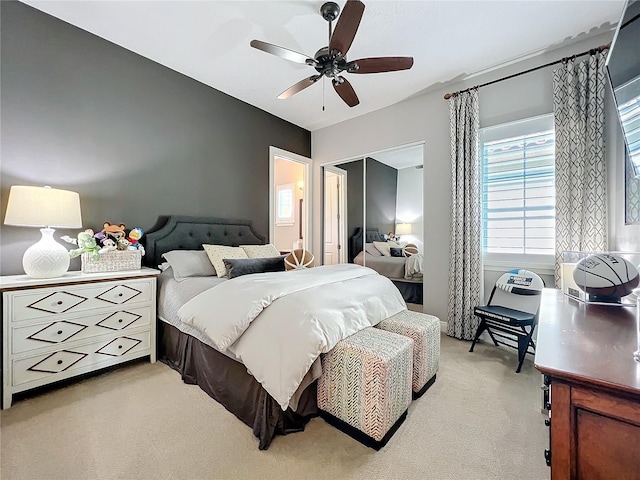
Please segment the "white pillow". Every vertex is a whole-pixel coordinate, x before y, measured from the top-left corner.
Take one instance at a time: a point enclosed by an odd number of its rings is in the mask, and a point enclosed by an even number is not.
[[[371,255],[377,257],[382,256],[382,253],[371,243],[366,243],[365,247],[365,251]]]
[[[240,246],[245,252],[248,258],[268,258],[281,256],[277,248],[272,244],[267,244],[265,245],[242,245]]]
[[[227,269],[222,259],[244,259],[249,258],[245,252],[241,247],[234,247],[219,245],[213,245],[203,244],[203,247],[209,259],[215,270],[218,277],[225,277],[227,274]]]
[[[205,251],[201,250],[173,250],[162,255],[163,257],[171,267],[173,271],[174,278],[179,282],[189,277],[214,276],[216,272]]]
[[[374,247],[384,256],[391,256],[390,249],[393,248],[401,248],[401,246],[395,242],[373,242]]]

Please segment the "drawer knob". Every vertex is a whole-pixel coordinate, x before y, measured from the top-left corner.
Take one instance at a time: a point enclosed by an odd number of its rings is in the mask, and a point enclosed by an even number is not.
[[[63,303],[63,301],[59,300],[58,302],[57,300],[57,305],[62,305]]]
[[[123,321],[123,319],[121,318],[117,320],[119,321],[117,322],[122,323]]]
[[[59,365],[63,363],[63,360],[58,360],[57,363]]]
[[[63,333],[63,331],[62,330],[58,330],[57,333],[58,335],[59,333],[59,335]]]
[[[121,349],[124,347],[121,345],[119,345],[118,348]]]
[[[118,297],[122,297],[123,295],[123,293],[119,293],[118,296]]]

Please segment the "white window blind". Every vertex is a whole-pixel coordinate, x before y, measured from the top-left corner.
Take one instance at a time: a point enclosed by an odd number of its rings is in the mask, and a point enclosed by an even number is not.
[[[481,129],[482,175],[482,226],[484,258],[487,263],[523,261],[540,264],[552,264],[555,247],[555,139],[552,115]]]

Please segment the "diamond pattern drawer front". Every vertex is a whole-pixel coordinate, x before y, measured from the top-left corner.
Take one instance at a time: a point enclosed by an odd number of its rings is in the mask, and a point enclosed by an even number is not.
[[[109,289],[95,298],[114,304],[122,304],[127,302],[141,293],[141,291],[131,287],[123,285],[118,285]]]
[[[76,313],[87,312],[97,309],[107,309],[113,307],[128,305],[150,304],[152,299],[152,285],[155,279],[139,279],[133,280],[106,282],[100,282],[85,284],[43,288],[11,292],[5,296],[10,310],[10,314],[14,322],[54,316],[65,317]]]
[[[36,372],[53,373],[59,373],[69,368],[86,356],[88,354],[64,350],[62,351],[56,352],[29,367],[28,370]]]
[[[61,322],[56,322],[48,326],[29,336],[28,338],[31,339],[49,343],[58,343],[63,342],[71,338],[86,328],[88,327],[85,325],[73,323],[66,321],[59,321]]]
[[[126,328],[130,325],[137,320],[141,318],[141,314],[134,313],[127,311],[118,311],[108,316],[103,320],[96,324],[101,327],[106,328],[113,330],[121,330]]]
[[[49,350],[55,345],[65,342],[75,342],[107,335],[116,335],[118,331],[125,335],[130,330],[148,329],[151,325],[151,305],[142,307],[130,308],[114,307],[109,311],[91,315],[77,315],[64,319],[44,319],[51,321],[40,322],[32,324],[25,322],[18,323],[11,330],[11,339],[9,351],[13,354],[18,354],[45,349]]]
[[[115,364],[152,353],[150,331],[144,331],[124,336],[107,338],[71,348],[62,348],[55,352],[37,355],[13,360],[11,365],[12,373],[12,385],[23,390],[30,385],[52,382]]]
[[[105,355],[116,356],[120,356],[126,354],[130,350],[140,343],[141,341],[137,339],[126,337],[118,337],[100,349],[98,353]]]
[[[27,306],[29,308],[48,313],[53,313],[57,314],[67,312],[81,303],[87,300],[88,298],[63,291],[59,291],[51,294]]]

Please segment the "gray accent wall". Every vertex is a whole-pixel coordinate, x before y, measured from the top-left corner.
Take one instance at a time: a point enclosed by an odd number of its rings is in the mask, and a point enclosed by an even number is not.
[[[0,4],[1,29],[0,118],[2,127],[0,199],[3,220],[10,185],[46,185],[80,192],[84,227],[97,229],[106,221],[150,230],[159,215],[195,215],[251,219],[260,234],[268,236],[269,145],[309,157],[311,152],[310,132],[89,33],[21,3],[3,0]],[[0,234],[0,274],[5,275],[23,273],[21,259],[23,252],[41,236],[36,229],[2,226]],[[78,230],[60,231],[56,235],[77,235]],[[79,269],[79,262],[75,260],[70,268]]]
[[[336,165],[347,172],[347,232],[348,258],[348,262],[353,264],[353,259],[359,252],[353,251],[350,239],[354,234],[358,228],[364,229],[364,160],[358,160]]]
[[[397,188],[397,182],[398,170],[380,162],[369,156],[366,160],[366,229],[377,228],[381,234],[387,234],[391,232],[395,232],[396,214]]]
[[[354,235],[357,229],[368,229],[377,228],[380,233],[384,234],[395,231],[395,218],[397,194],[397,170],[372,158],[368,157],[363,160],[352,161],[335,165],[347,172],[347,235],[349,239]],[[348,241],[348,260],[350,264],[360,251],[360,245],[355,252],[352,243]],[[366,205],[362,202],[366,194]],[[364,174],[365,160],[366,162],[366,175]],[[365,214],[366,209],[366,222],[364,226]]]

